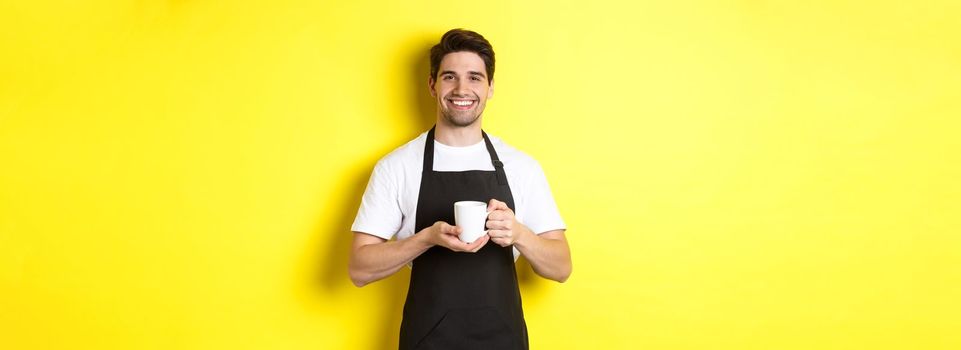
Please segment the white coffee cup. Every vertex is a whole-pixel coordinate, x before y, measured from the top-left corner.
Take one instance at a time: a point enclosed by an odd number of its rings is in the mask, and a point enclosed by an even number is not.
[[[492,211],[487,211],[487,203],[476,201],[459,201],[454,203],[455,225],[463,230],[459,236],[460,240],[468,244],[472,243],[482,236],[487,234],[486,223],[488,216]]]

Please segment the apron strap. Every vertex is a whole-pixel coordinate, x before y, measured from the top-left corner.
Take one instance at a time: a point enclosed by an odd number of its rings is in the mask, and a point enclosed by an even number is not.
[[[434,145],[434,136],[436,125],[429,130],[426,138],[425,147],[425,152],[423,162],[423,167],[422,174],[426,175],[433,171]]]
[[[507,179],[503,164],[500,160],[486,132],[482,131],[482,135],[492,163],[495,169],[499,185],[508,185]],[[428,131],[425,142],[425,153],[423,159],[423,166],[422,173],[427,174],[433,171],[434,151],[434,137],[436,125]]]
[[[500,185],[504,186],[508,185],[506,174],[503,168],[503,163],[499,159],[497,154],[486,132],[481,131],[493,165]]]

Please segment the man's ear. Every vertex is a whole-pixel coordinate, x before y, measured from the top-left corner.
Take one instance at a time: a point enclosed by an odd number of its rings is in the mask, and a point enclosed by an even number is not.
[[[488,95],[487,98],[490,99],[493,97],[494,91],[494,81],[492,80],[490,84],[490,87],[488,91]]]
[[[433,77],[431,75],[428,80],[428,86],[430,94],[432,97],[436,97],[436,95],[434,89],[435,81]]]

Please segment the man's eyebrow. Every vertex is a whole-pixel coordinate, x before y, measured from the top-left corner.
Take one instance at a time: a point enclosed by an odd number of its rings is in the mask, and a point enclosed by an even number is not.
[[[468,74],[471,75],[479,75],[486,78],[486,74],[484,72],[476,71],[469,71]],[[443,75],[450,74],[457,75],[457,73],[453,71],[447,70],[440,72],[439,75]]]

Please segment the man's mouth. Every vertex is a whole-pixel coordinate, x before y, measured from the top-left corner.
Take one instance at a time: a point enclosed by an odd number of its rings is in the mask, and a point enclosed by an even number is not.
[[[472,108],[476,103],[476,101],[471,99],[448,99],[448,100],[454,109],[463,110],[467,110]]]

